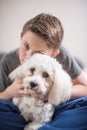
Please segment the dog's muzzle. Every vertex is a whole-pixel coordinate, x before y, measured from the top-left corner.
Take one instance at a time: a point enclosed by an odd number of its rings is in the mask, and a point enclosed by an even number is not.
[[[23,82],[24,88],[28,88],[32,90],[37,90],[38,89],[43,93],[45,93],[47,89],[46,88],[46,87],[43,82],[42,78],[39,76],[34,76],[32,77],[25,77],[23,80]]]

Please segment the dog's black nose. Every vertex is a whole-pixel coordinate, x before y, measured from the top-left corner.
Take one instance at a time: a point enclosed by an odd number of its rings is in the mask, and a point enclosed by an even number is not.
[[[34,82],[31,81],[30,84],[31,88],[33,88],[37,86],[38,84]]]

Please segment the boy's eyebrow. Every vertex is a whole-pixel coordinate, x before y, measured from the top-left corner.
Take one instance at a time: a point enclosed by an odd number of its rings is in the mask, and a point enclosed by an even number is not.
[[[24,43],[25,41],[28,45],[29,43],[28,42],[24,40]]]

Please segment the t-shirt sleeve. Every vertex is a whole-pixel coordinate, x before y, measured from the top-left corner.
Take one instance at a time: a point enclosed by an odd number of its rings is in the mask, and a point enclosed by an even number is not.
[[[6,63],[6,59],[3,57],[0,62],[0,91],[3,91],[10,83],[10,79],[8,77],[8,68]]]
[[[16,53],[16,49],[15,51],[9,52],[8,54],[4,55],[2,59],[0,61],[0,91],[3,91],[4,90],[12,83],[10,79],[9,80],[9,75],[20,63],[19,59]]]
[[[77,63],[73,56],[71,56],[71,55],[64,46],[61,46],[60,50],[60,54],[55,58],[62,64],[63,67],[71,77],[73,79],[74,79],[79,76],[82,70],[81,69]]]

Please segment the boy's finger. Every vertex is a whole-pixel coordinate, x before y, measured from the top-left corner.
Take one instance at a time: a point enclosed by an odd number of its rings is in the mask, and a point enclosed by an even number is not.
[[[26,90],[27,91],[23,90],[19,90],[18,94],[21,96],[22,94],[23,96],[28,94],[28,91]]]

